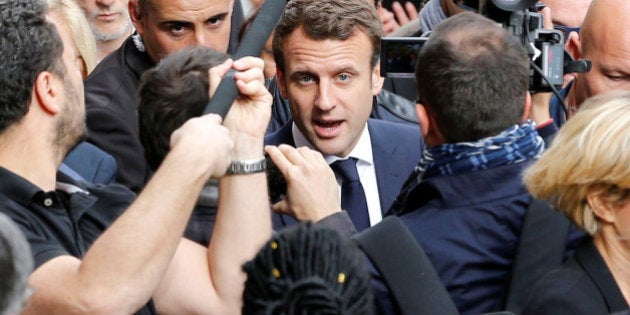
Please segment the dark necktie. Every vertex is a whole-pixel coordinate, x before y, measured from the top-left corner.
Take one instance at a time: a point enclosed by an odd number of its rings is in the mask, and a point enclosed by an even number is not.
[[[342,209],[346,210],[355,226],[358,232],[370,227],[368,209],[364,191],[360,181],[356,166],[357,159],[351,158],[345,160],[339,160],[331,164],[331,167],[336,174],[342,179],[341,196],[341,205]]]

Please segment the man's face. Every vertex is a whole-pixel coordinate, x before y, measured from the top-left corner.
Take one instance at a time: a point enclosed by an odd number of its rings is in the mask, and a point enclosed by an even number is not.
[[[630,8],[630,2],[622,5],[624,8],[601,6],[598,11],[607,14],[605,18],[598,19],[588,27],[590,34],[582,36],[580,48],[580,57],[592,61],[592,70],[587,73],[578,74],[575,81],[576,105],[580,104],[589,97],[613,90],[630,90],[630,35],[627,31],[630,27],[630,21],[623,16]]]
[[[60,78],[62,95],[60,95],[61,103],[61,111],[58,116],[56,124],[57,126],[54,141],[63,156],[84,137],[86,131],[84,98],[83,79],[81,71],[82,60],[69,30],[62,18],[55,14],[51,14],[50,19],[54,23],[63,42],[64,48],[62,59],[65,70],[65,75]]]
[[[170,54],[186,47],[197,46],[205,46],[221,52],[226,52],[228,47],[231,21],[231,15],[233,0],[150,0],[151,4],[135,11],[141,15],[133,20],[138,32],[142,37],[148,52],[154,61],[158,61]]]
[[[352,150],[358,141],[372,109],[372,98],[379,92],[382,85],[378,67],[371,69],[372,46],[367,36],[362,32],[356,30],[355,35],[344,41],[331,39],[323,40],[315,40],[307,36],[300,27],[288,36],[283,43],[284,73],[278,73],[281,95],[289,100],[293,119],[297,126],[310,142],[322,153],[346,157]]]
[[[129,0],[78,0],[78,4],[82,7],[97,41],[107,41],[116,40],[128,35],[132,29],[132,25],[128,9],[128,4]]]

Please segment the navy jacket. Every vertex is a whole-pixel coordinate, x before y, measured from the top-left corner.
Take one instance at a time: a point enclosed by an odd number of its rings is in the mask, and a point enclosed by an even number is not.
[[[368,129],[370,133],[376,176],[381,208],[384,216],[400,191],[405,181],[419,160],[421,150],[424,145],[419,128],[375,119],[368,119]],[[291,129],[293,123],[290,121],[279,130],[265,137],[265,145],[271,145],[288,144],[295,147]],[[288,216],[274,214],[273,223],[275,229],[295,223],[294,219]]]
[[[501,310],[525,214],[531,198],[521,183],[521,171],[526,163],[522,163],[457,175],[427,177],[418,185],[412,191],[401,218],[418,241],[422,245],[461,314],[477,314]]]

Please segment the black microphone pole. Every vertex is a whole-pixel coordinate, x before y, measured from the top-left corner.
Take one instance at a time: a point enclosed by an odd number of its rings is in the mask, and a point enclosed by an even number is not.
[[[286,6],[286,0],[266,0],[262,5],[256,17],[250,26],[239,46],[233,56],[234,61],[245,56],[259,56],[265,44],[272,32]],[[213,113],[220,115],[224,119],[234,101],[238,96],[238,91],[234,77],[234,70],[232,69],[223,77],[215,93],[204,109],[203,115]]]

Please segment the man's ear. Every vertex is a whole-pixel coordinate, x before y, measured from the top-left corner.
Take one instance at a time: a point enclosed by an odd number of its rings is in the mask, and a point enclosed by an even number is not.
[[[424,139],[425,139],[429,136],[430,130],[430,129],[434,127],[433,125],[432,127],[432,121],[426,108],[423,104],[417,103],[415,107],[416,113],[421,129],[421,134]]]
[[[372,95],[376,95],[380,93],[382,89],[384,83],[384,79],[380,74],[380,62],[378,62],[376,66],[374,68],[372,72]]]
[[[423,104],[417,103],[415,108],[418,119],[420,125],[422,136],[427,146],[430,147],[436,146],[442,144],[446,142],[444,137],[439,130],[434,118]]]
[[[135,29],[141,36],[143,35],[145,30],[144,25],[145,19],[143,11],[140,7],[140,5],[137,0],[129,0],[128,7],[129,14]]]
[[[581,40],[580,35],[576,32],[570,32],[569,37],[568,35],[568,40],[566,41],[565,48],[569,53],[575,60],[582,58],[582,51]]]
[[[607,200],[603,194],[599,193],[597,194],[589,194],[587,197],[587,202],[597,218],[601,221],[606,223],[613,224],[616,220],[616,209],[611,202]]]
[[[61,111],[58,102],[62,82],[60,78],[53,76],[49,71],[41,71],[36,78],[33,92],[34,96],[42,110],[52,115],[55,115]]]
[[[287,89],[284,74],[279,68],[280,67],[276,66],[276,75],[277,83],[281,97],[286,100],[288,97]]]

